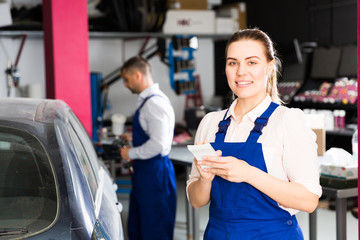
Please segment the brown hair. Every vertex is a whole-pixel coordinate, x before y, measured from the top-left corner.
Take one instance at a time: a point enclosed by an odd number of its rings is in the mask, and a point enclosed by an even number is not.
[[[274,48],[274,44],[268,35],[262,31],[256,28],[248,29],[240,30],[234,33],[230,38],[227,43],[225,51],[225,55],[227,58],[227,53],[229,45],[234,42],[242,40],[252,40],[261,42],[263,44],[265,51],[265,55],[268,61],[275,59],[275,64],[274,69],[271,73],[269,77],[266,91],[270,96],[272,100],[277,103],[282,103],[281,99],[280,99],[277,87],[278,75],[280,74],[281,64],[280,59],[276,56],[276,52]]]
[[[125,70],[130,70],[135,69],[139,71],[144,75],[148,75],[151,74],[151,69],[150,65],[147,60],[143,58],[140,56],[134,56],[126,61],[121,68],[121,72],[123,72]]]

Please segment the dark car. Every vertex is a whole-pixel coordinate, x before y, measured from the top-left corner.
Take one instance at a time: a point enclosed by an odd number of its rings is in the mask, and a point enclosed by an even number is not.
[[[60,100],[52,100],[21,98],[5,98],[0,100],[0,239],[74,239],[107,239],[115,240],[124,238],[121,217],[122,204],[117,201],[116,186],[107,169],[98,158],[91,141],[87,133],[78,119],[66,103]]]

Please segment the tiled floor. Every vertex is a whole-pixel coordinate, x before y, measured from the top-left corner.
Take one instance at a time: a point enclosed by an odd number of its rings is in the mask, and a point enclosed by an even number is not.
[[[177,211],[176,221],[175,232],[174,240],[187,240],[186,235],[186,226],[185,197],[185,183],[186,181],[185,174],[178,174],[177,177],[178,194]],[[317,215],[317,240],[336,240],[336,232],[335,211],[324,208],[319,207]],[[355,240],[359,239],[358,234],[358,219],[352,216],[352,215],[349,211],[347,214],[347,240]],[[303,212],[299,212],[297,216],[298,221],[302,229],[304,234],[305,240],[309,240],[309,215]],[[198,210],[200,217],[200,231],[201,239],[207,223],[208,215],[208,207],[204,207]],[[119,200],[123,205],[124,208],[122,214],[123,219],[124,229],[126,229],[126,225],[128,204],[128,194],[118,194]]]

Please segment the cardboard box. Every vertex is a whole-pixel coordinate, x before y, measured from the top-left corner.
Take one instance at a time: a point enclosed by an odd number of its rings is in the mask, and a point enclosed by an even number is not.
[[[316,142],[318,146],[317,152],[319,156],[323,156],[326,150],[326,140],[325,125],[324,114],[312,113],[306,113],[305,115],[305,119],[307,126],[308,126],[313,130],[316,135]]]
[[[238,30],[247,28],[247,22],[246,3],[244,2],[237,2],[239,3],[235,3],[223,5],[218,8],[217,12],[217,16],[220,17],[229,17],[233,19],[238,25]]]
[[[216,17],[216,28],[215,26],[216,33],[221,34],[231,34],[235,32],[239,29],[238,24],[237,22],[230,18],[220,17]]]
[[[321,165],[320,166],[320,172],[322,176],[333,177],[349,180],[347,179],[357,179],[358,177],[358,167],[352,166],[354,167],[349,166],[345,167],[341,166],[336,166],[323,164]]]
[[[168,10],[166,14],[166,20],[163,26],[163,32],[173,34],[215,34],[215,12],[211,10]]]
[[[0,2],[0,27],[11,25],[13,24],[12,19],[10,7],[10,4],[6,3],[6,2],[4,3]]]
[[[207,0],[168,0],[168,3],[169,9],[188,10],[207,10],[208,8],[208,4]]]
[[[325,129],[311,129],[315,132],[317,139],[316,137],[316,142],[318,146],[317,150],[318,156],[323,156],[326,150],[326,136]]]

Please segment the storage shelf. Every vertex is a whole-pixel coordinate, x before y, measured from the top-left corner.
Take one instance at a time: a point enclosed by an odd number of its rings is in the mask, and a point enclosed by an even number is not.
[[[352,111],[356,111],[357,109],[357,103],[353,104],[338,104],[340,103],[333,104],[327,103],[323,103],[317,102],[319,103],[309,102],[297,102],[293,101],[289,104],[286,104],[290,107],[295,107],[304,109],[305,108],[325,109],[333,110],[338,109],[340,109]]]
[[[158,32],[109,32],[89,31],[89,37],[90,39],[123,38],[144,38],[148,37],[161,38],[169,38],[175,35],[180,35],[178,34],[173,34]],[[43,31],[31,31],[13,30],[15,31],[9,30],[0,31],[0,37],[15,37],[23,35],[27,35],[27,37],[32,38],[43,38]],[[185,35],[195,35],[199,38],[207,38],[217,40],[226,40],[232,35],[228,34],[182,34]]]

